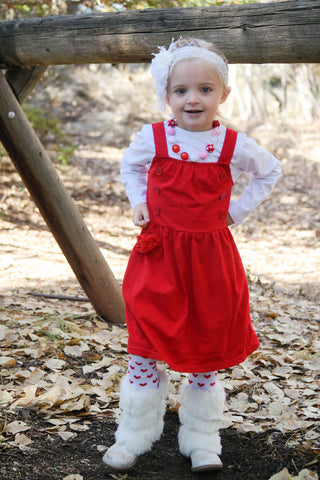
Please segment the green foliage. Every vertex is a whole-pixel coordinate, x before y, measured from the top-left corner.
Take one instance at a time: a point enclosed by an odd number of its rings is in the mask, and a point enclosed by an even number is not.
[[[31,124],[43,143],[50,143],[57,152],[58,154],[58,160],[64,165],[68,164],[71,160],[77,147],[73,144],[71,139],[63,130],[61,122],[57,118],[49,116],[44,110],[35,107],[25,102],[23,109]]]
[[[46,112],[27,103],[23,104],[23,109],[29,120],[33,128],[35,129],[39,136],[44,137],[50,133],[56,136],[61,137],[65,135],[61,127],[61,125],[58,119],[54,117],[49,117]]]
[[[151,8],[157,9],[166,8],[199,7],[210,6],[222,4],[250,3],[254,0],[44,0],[40,1],[30,0],[2,0],[0,7],[0,19],[8,19],[34,17],[41,17],[49,15],[55,15],[74,14],[78,12],[80,7],[82,12],[86,11],[114,11],[136,9],[140,10]]]
[[[0,144],[0,160],[1,158],[2,157],[6,157],[7,155],[6,151],[5,150],[2,146],[2,144]]]
[[[57,5],[57,2],[54,0],[43,0],[39,2],[32,0],[2,0],[0,8],[0,19],[13,19],[22,18],[37,17],[41,17],[52,14],[61,14],[63,13]]]
[[[77,147],[74,145],[63,145],[59,144],[58,146],[57,144],[57,150],[59,154],[58,156],[58,160],[65,166],[70,162]]]

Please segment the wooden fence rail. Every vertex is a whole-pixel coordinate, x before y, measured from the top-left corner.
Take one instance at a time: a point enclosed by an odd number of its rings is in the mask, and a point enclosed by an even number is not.
[[[231,63],[320,63],[320,0],[298,0],[281,2],[215,6],[202,8],[178,8],[154,10],[131,11],[115,13],[87,15],[52,17],[0,22],[0,66],[18,66],[64,64],[148,62],[159,45],[168,44],[173,37],[186,36],[195,36],[215,42],[225,53]]]

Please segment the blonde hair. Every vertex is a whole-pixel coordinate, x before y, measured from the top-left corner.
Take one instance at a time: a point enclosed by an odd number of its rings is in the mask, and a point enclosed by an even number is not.
[[[181,38],[174,42],[172,44],[173,49],[177,49],[188,46],[192,46],[208,50],[212,52],[221,57],[225,64],[228,69],[228,62],[226,57],[222,51],[213,43],[204,40],[191,37],[189,38]],[[215,70],[219,77],[220,82],[224,89],[228,88],[219,70],[215,68]],[[172,67],[169,72],[168,82],[169,84],[170,73],[171,75]],[[214,68],[214,66],[211,67]]]

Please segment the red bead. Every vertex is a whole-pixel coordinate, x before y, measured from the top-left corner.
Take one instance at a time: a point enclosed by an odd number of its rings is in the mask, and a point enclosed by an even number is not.
[[[189,156],[187,152],[182,152],[180,156],[182,160],[188,160],[189,158]]]
[[[214,120],[212,126],[214,128],[219,127],[220,126],[220,122],[218,120]]]
[[[173,152],[177,153],[181,150],[180,149],[179,145],[175,144],[172,146],[172,148]]]
[[[207,152],[209,152],[209,153],[214,151],[214,145],[210,144],[209,143],[206,147]]]
[[[176,121],[174,119],[170,119],[168,122],[168,125],[172,127],[176,126]]]

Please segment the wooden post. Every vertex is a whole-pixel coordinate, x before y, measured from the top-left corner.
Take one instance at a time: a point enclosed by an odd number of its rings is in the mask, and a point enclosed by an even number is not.
[[[15,94],[20,104],[24,103],[24,102],[28,96],[36,86],[39,81],[46,70],[48,66],[40,66],[9,69],[6,73],[6,78],[11,88]]]
[[[112,323],[123,323],[125,319],[124,310],[124,305],[120,286],[114,277],[108,265],[86,226],[80,214],[71,197],[64,187],[58,175],[45,150],[31,126],[20,105],[12,91],[4,75],[0,72],[0,139],[11,158],[52,233],[56,239],[80,283],[90,300],[97,313]]]

